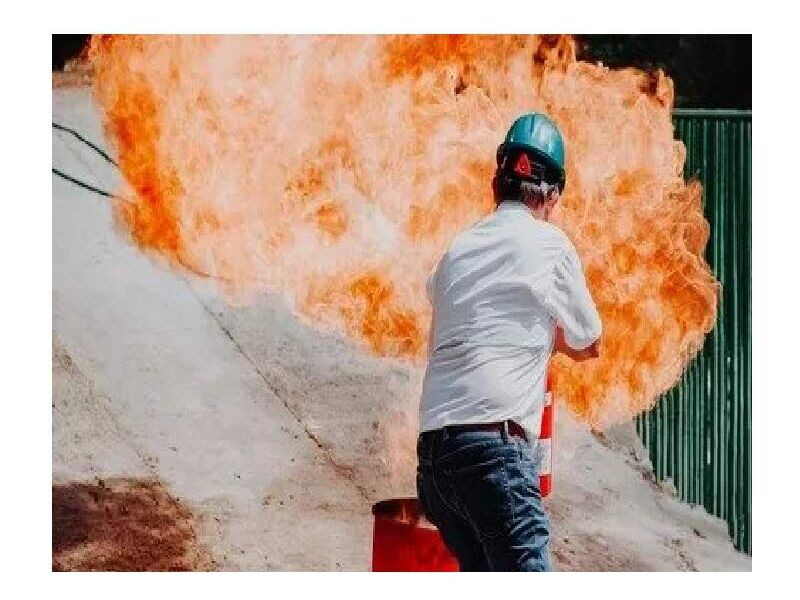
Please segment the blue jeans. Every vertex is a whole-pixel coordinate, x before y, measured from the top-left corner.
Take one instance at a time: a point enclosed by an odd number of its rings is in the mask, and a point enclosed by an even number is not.
[[[517,437],[498,431],[455,431],[446,429],[421,433],[418,442],[418,462],[417,479],[418,497],[428,520],[437,526],[447,547],[457,559],[462,571],[547,571],[551,569],[549,557],[549,524],[543,508],[533,451],[529,443]]]

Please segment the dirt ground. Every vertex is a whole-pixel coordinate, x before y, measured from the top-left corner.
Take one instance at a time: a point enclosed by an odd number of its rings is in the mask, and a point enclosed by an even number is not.
[[[170,496],[158,481],[148,480],[122,479],[108,481],[99,478],[96,483],[70,483],[53,484],[53,571],[175,571],[208,570],[214,567],[213,561],[197,542],[193,514],[176,499]]]
[[[314,331],[298,321],[284,299],[266,294],[249,306],[229,307],[210,284],[178,274],[132,247],[114,227],[109,202],[53,175],[53,569],[367,570],[371,567],[372,503],[387,498],[413,495],[413,440],[420,372],[400,362],[373,358],[336,335]],[[723,522],[677,500],[668,486],[657,484],[631,425],[594,436],[559,406],[555,434],[554,492],[547,504],[552,519],[554,564],[559,570],[751,570],[750,558],[734,551]],[[53,131],[53,166],[102,188],[115,191],[122,182],[113,167],[69,135]],[[97,110],[86,87],[67,86],[53,89],[53,118],[106,147]]]

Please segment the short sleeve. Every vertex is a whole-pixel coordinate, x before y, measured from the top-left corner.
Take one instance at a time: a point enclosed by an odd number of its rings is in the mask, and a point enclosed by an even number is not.
[[[599,338],[602,332],[602,324],[595,304],[588,289],[580,260],[574,247],[570,242],[554,265],[553,281],[545,302],[546,307],[551,316],[563,330],[566,343],[575,350],[585,349]]]

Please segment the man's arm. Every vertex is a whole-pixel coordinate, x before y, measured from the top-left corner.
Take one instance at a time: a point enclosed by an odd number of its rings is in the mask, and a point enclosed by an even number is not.
[[[590,359],[599,357],[600,351],[600,340],[599,338],[593,342],[587,347],[580,350],[571,348],[566,342],[564,338],[564,330],[557,325],[555,337],[554,352],[561,353],[576,361],[584,361]]]
[[[563,353],[574,360],[580,361],[598,357],[602,325],[598,312],[587,286],[580,260],[573,245],[568,242],[565,251],[555,265],[553,284],[547,298],[547,307],[556,323],[554,351]]]

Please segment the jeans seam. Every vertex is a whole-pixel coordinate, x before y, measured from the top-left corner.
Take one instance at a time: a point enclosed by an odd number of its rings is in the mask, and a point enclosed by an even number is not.
[[[452,512],[461,515],[461,511],[459,510],[451,504],[441,490],[438,482],[437,469],[442,476],[447,477],[447,473],[443,470],[434,468],[431,472],[431,481],[434,489],[440,500],[445,507]]]
[[[508,492],[511,516],[511,525],[513,526],[517,513],[516,506],[514,500],[514,495],[511,490],[511,483],[509,478],[508,487]],[[515,457],[515,467],[517,471],[521,471],[521,461],[520,440],[514,437]]]
[[[502,457],[502,463],[503,487],[507,507],[510,513],[508,522],[504,527],[500,527],[497,531],[489,534],[481,533],[479,529],[474,522],[468,511],[465,511],[465,515],[476,531],[480,540],[493,540],[507,534],[507,529],[510,529],[516,515],[515,508],[511,491],[511,484],[508,469],[508,461],[506,457]]]
[[[510,528],[513,524],[515,517],[515,508],[513,500],[513,495],[511,492],[511,478],[509,474],[508,461],[504,456],[503,463],[503,467],[505,482],[505,488],[506,500],[509,508],[510,514],[508,526]],[[500,533],[506,533],[502,529]]]

